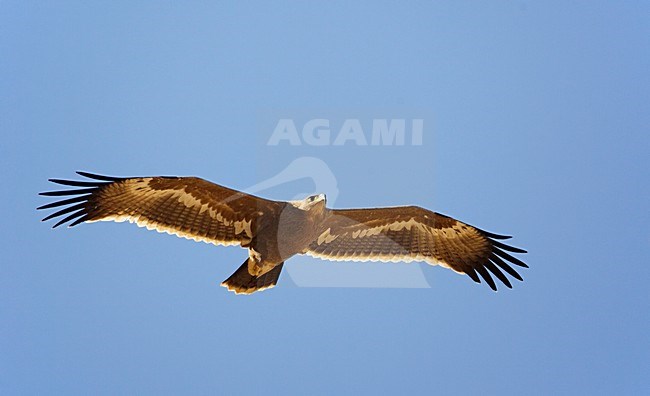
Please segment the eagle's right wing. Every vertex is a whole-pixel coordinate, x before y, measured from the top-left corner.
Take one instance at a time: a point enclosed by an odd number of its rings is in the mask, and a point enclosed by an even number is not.
[[[82,188],[78,189],[46,192],[39,194],[47,196],[75,196],[71,198],[44,205],[37,209],[47,209],[67,205],[71,205],[46,217],[42,221],[72,213],[54,225],[56,227],[69,221],[71,227],[82,222],[107,221],[128,221],[144,227],[190,239],[220,245],[246,244],[253,238],[258,228],[282,209],[282,203],[268,200],[217,185],[196,177],[154,177],[120,178],[95,175],[84,172],[77,173],[95,181],[77,181],[50,179],[53,183]]]
[[[513,247],[498,241],[509,237],[490,233],[441,214],[414,206],[362,209],[331,210],[330,215],[321,226],[323,232],[309,247],[306,254],[327,260],[342,261],[372,261],[395,262],[423,261],[433,265],[440,265],[462,274],[466,274],[476,282],[480,282],[479,274],[495,292],[497,288],[490,272],[508,287],[513,287],[502,270],[519,280],[523,279],[507,262],[523,267],[528,267],[524,262],[506,252],[526,253],[525,250]]]

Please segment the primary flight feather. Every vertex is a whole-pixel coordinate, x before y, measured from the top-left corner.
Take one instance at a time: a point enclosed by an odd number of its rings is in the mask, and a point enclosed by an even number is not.
[[[479,284],[482,278],[495,292],[497,287],[492,275],[510,289],[512,284],[504,272],[516,279],[523,280],[511,265],[527,267],[525,263],[508,253],[527,253],[499,241],[510,237],[487,232],[444,215],[416,206],[337,210],[327,208],[324,194],[315,195],[299,201],[278,201],[268,200],[218,185],[196,177],[148,177],[120,178],[77,172],[93,181],[49,180],[54,183],[77,188],[39,193],[45,196],[72,197],[38,207],[44,209],[68,206],[45,217],[43,221],[63,216],[53,227],[69,222],[71,227],[83,222],[106,221],[128,221],[144,227],[190,239],[220,245],[238,245],[249,250],[249,258],[221,285],[239,294],[250,294],[276,285],[285,261],[294,255],[305,254],[327,260],[400,262],[423,261],[433,265],[439,265],[468,276]]]

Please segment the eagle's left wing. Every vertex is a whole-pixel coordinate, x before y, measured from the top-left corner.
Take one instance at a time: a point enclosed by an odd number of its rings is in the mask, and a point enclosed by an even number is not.
[[[47,220],[58,217],[63,218],[53,226],[55,227],[70,221],[70,227],[82,222],[105,221],[128,221],[144,227],[190,239],[220,245],[245,245],[251,241],[257,231],[280,212],[285,204],[280,202],[268,200],[212,183],[196,177],[151,177],[119,178],[96,175],[83,172],[77,172],[81,175],[95,180],[89,181],[80,181],[49,179],[55,183],[79,188],[77,189],[44,192],[40,195],[56,197],[72,197],[41,206],[37,209],[50,209],[69,205],[42,219]]]
[[[340,210],[331,210],[322,227],[322,232],[317,240],[311,244],[306,254],[328,260],[347,261],[372,261],[397,262],[424,261],[433,265],[440,265],[462,274],[466,274],[476,282],[480,284],[479,274],[492,289],[496,291],[496,285],[490,274],[494,275],[508,287],[513,287],[501,269],[520,281],[524,279],[505,261],[527,268],[525,263],[505,252],[526,253],[526,251],[501,243],[496,239],[506,239],[510,237],[489,233],[449,217],[415,206],[388,208]]]

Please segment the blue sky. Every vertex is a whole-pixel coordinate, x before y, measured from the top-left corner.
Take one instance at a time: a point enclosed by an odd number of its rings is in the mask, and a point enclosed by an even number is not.
[[[650,338],[648,334],[650,238],[649,217],[650,88],[649,5],[644,2],[414,2],[407,7],[396,2],[310,4],[302,1],[271,5],[264,2],[159,4],[155,2],[19,2],[0,4],[0,160],[4,190],[0,302],[0,389],[3,394],[141,394],[298,393],[310,394],[400,392],[455,394],[640,394],[649,388]],[[336,208],[418,204],[495,232],[514,235],[513,244],[528,249],[524,282],[497,293],[443,268],[420,265],[429,288],[373,287],[299,287],[288,273],[320,274],[323,268],[295,258],[275,289],[247,297],[235,296],[218,285],[244,261],[244,250],[215,247],[145,231],[132,225],[101,223],[51,231],[34,209],[48,201],[36,193],[50,189],[47,177],[70,178],[76,169],[121,176],[160,175],[196,175],[234,188],[247,189],[279,173],[297,157],[323,160],[336,179]],[[358,119],[366,126],[376,118],[424,119],[422,146],[266,145],[277,120],[288,117],[301,124],[313,118],[328,118],[334,136],[344,119]],[[301,179],[266,190],[262,195],[281,200],[316,189],[314,184]],[[382,264],[347,264],[360,274],[382,272]]]

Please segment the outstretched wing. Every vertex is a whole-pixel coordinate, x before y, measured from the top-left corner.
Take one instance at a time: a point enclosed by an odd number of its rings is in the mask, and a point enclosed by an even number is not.
[[[96,175],[84,172],[76,172],[94,181],[77,181],[50,179],[53,183],[82,188],[39,193],[40,195],[56,197],[74,196],[42,206],[37,209],[47,209],[70,205],[46,217],[42,221],[68,215],[53,226],[56,227],[69,221],[71,227],[83,222],[106,221],[128,221],[144,227],[190,239],[221,245],[245,244],[251,240],[264,221],[279,211],[282,203],[263,199],[221,186],[217,185],[196,177],[153,177],[119,178]]]
[[[415,206],[401,207],[370,209],[332,210],[324,224],[319,238],[311,244],[307,253],[312,256],[329,260],[350,261],[374,261],[397,262],[424,261],[433,265],[440,265],[462,274],[466,274],[476,282],[480,283],[479,274],[493,290],[498,289],[490,274],[495,276],[508,287],[513,287],[502,270],[521,281],[521,277],[507,262],[523,267],[528,267],[525,263],[505,252],[526,253],[526,251],[501,243],[496,239],[506,239],[510,237],[489,233],[446,216]]]

